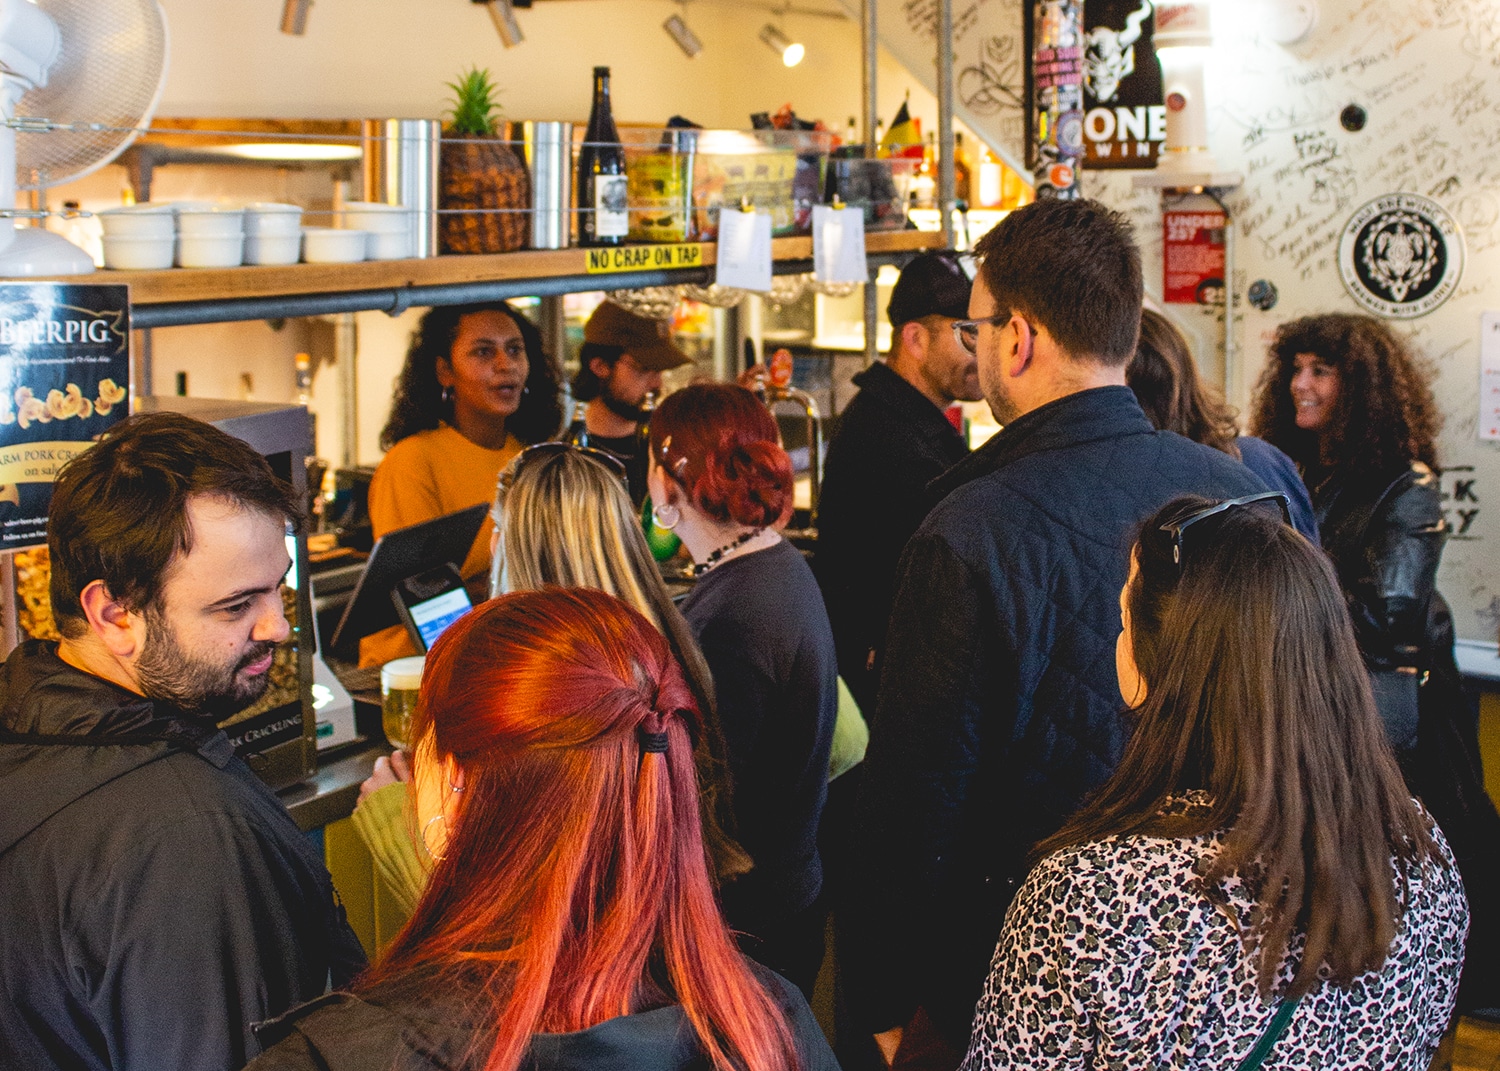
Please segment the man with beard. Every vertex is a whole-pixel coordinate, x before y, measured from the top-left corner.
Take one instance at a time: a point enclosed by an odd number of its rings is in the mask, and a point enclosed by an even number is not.
[[[959,344],[951,325],[966,317],[972,284],[965,257],[947,250],[919,255],[905,266],[893,289],[887,312],[893,330],[889,357],[853,377],[859,390],[841,414],[826,456],[818,513],[818,545],[813,563],[835,636],[840,674],[863,710],[873,715],[879,653],[884,641],[900,554],[930,508],[927,485],[970,453],[966,441],[944,413],[953,402],[981,400],[976,357]]]
[[[645,498],[646,458],[642,428],[649,417],[647,398],[662,391],[662,372],[692,363],[692,359],[672,342],[669,323],[640,316],[608,300],[599,305],[584,326],[584,343],[580,352],[580,369],[571,387],[575,400],[588,403],[583,417],[568,430],[569,440],[613,453],[625,464],[633,500],[638,504]]]
[[[0,885],[0,1067],[226,1071],[259,1053],[250,1026],[351,979],[365,959],[335,897],[319,852],[239,758],[217,722],[264,695],[275,648],[289,634],[280,588],[289,566],[284,532],[301,514],[290,491],[249,446],[201,422],[162,412],[128,418],[63,469],[55,485],[49,525],[52,606],[63,640],[23,642],[0,668]]]

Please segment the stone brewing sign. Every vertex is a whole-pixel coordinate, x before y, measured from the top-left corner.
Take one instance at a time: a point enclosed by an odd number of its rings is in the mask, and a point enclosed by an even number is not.
[[[1153,168],[1166,133],[1161,71],[1151,42],[1154,19],[1151,0],[1089,0],[1085,7],[1084,102],[1084,127],[1085,167],[1090,168]]]
[[[9,551],[45,544],[52,484],[61,465],[93,444],[104,431],[127,415],[130,368],[129,287],[117,285],[69,285],[40,282],[0,285],[0,550]]]

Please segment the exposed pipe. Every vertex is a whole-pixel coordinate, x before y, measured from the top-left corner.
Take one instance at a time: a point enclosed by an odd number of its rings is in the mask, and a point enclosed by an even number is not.
[[[941,231],[945,248],[955,248],[953,218],[956,206],[955,138],[954,131],[953,23],[952,0],[939,0],[937,26],[938,109],[938,149],[939,157],[937,201],[941,219]]]
[[[366,311],[383,311],[397,316],[407,308],[476,303],[520,297],[544,297],[597,290],[606,283],[610,289],[631,289],[684,284],[708,284],[714,280],[713,267],[616,273],[605,276],[586,274],[539,279],[518,279],[261,297],[143,304],[131,306],[132,326],[140,329],[211,323],[313,316]],[[813,262],[809,259],[775,261],[772,269],[774,274],[804,274],[813,271]],[[908,253],[870,254],[870,265],[899,262],[909,257]]]

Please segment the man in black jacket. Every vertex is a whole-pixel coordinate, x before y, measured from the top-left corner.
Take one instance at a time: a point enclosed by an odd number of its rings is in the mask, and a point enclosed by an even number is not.
[[[300,516],[291,492],[247,445],[203,423],[172,413],[131,417],[64,469],[55,485],[49,528],[52,608],[64,640],[25,642],[0,667],[0,981],[0,1068],[220,1071],[239,1067],[258,1052],[250,1026],[347,981],[364,964],[318,852],[272,793],[245,767],[216,723],[264,694],[275,648],[290,632],[282,607],[286,525]]]
[[[967,442],[943,413],[954,402],[981,399],[976,358],[959,344],[951,325],[966,316],[972,280],[958,254],[945,251],[918,255],[903,269],[886,310],[893,330],[890,356],[853,377],[860,389],[842,413],[826,458],[818,515],[818,546],[814,565],[834,633],[840,673],[864,711],[873,713],[878,674],[878,649],[884,641],[900,554],[930,508],[926,485],[969,454]]]
[[[1151,426],[1125,384],[1124,367],[1135,350],[1142,296],[1140,256],[1125,218],[1092,201],[1041,201],[1012,213],[977,246],[983,260],[960,337],[977,352],[984,395],[1004,430],[934,484],[942,499],[907,545],[901,565],[860,803],[865,892],[852,919],[854,1004],[889,1059],[901,1044],[902,1027],[918,1006],[960,1056],[1003,916],[1035,842],[1052,831],[1114,769],[1129,730],[1116,682],[1113,653],[1120,627],[1118,603],[1135,526],[1163,503],[1182,492],[1222,498],[1264,489],[1249,471],[1226,455]]]

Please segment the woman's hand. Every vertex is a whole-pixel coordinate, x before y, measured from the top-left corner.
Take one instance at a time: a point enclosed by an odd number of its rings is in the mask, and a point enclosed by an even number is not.
[[[398,749],[388,757],[382,756],[376,760],[372,773],[361,785],[357,804],[362,803],[371,794],[391,784],[409,782],[411,778],[411,770],[409,760],[405,752]]]

